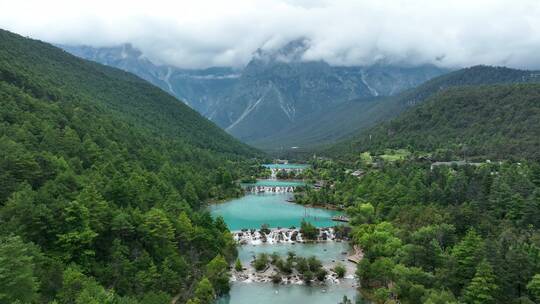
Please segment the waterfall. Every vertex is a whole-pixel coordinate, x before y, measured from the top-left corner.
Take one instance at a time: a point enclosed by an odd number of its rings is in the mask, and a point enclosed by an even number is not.
[[[245,229],[241,231],[233,231],[233,237],[235,241],[243,245],[247,244],[252,245],[286,243],[303,243],[307,240],[303,239],[302,235],[298,229],[286,228],[273,228],[267,233],[254,229]],[[319,234],[316,241],[338,241],[341,239],[337,239],[333,228],[319,228]]]
[[[270,179],[273,180],[277,180],[277,174],[279,170],[276,168],[272,168],[271,171],[271,175]]]
[[[265,192],[270,193],[287,193],[294,192],[295,188],[295,186],[267,186],[257,185],[247,186],[246,189],[247,191],[253,193],[261,193]]]

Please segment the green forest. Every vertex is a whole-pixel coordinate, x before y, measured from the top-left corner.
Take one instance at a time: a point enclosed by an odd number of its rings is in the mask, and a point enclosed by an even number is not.
[[[519,160],[524,158],[529,159],[540,160],[540,143],[538,136],[540,129],[540,84],[514,84],[510,85],[469,86],[446,89],[429,98],[422,104],[409,110],[396,118],[363,132],[361,136],[333,148],[333,153],[341,155],[365,151],[380,153],[387,149],[399,149],[404,148],[420,152],[430,153],[433,159],[442,160],[464,159]]]
[[[536,303],[540,300],[540,165],[536,162],[520,162],[486,163],[479,166],[430,166],[429,162],[419,159],[374,162],[359,157],[356,163],[321,160],[313,161],[313,169],[305,174],[328,183],[320,190],[308,190],[295,195],[299,203],[330,205],[345,209],[351,220],[353,242],[362,248],[364,255],[356,274],[362,286],[362,294],[376,303]],[[365,172],[361,177],[353,176],[347,168],[355,165]]]
[[[250,170],[245,159],[258,155],[256,151],[240,143],[169,95],[130,74],[81,60],[47,44],[25,38],[0,30],[0,287],[0,303],[169,303],[174,296],[184,302],[191,298],[191,303],[210,303],[216,294],[227,292],[228,284],[227,263],[235,259],[235,245],[223,220],[213,218],[201,208],[206,201],[238,196],[242,190],[233,182]]]
[[[268,156],[238,141],[176,99],[131,74],[79,59],[51,45],[0,30],[0,287],[0,303],[67,303],[154,304],[168,303],[209,304],[229,291],[231,265],[242,268],[232,235],[221,217],[213,218],[205,208],[207,204],[243,195],[238,181],[253,181],[270,173],[259,166],[260,159]],[[309,157],[311,167],[300,175],[310,183],[317,183],[320,187],[302,187],[295,194],[295,203],[343,210],[350,219],[352,244],[361,248],[364,255],[356,271],[362,296],[376,303],[464,303],[469,304],[540,303],[540,84],[525,84],[523,71],[499,68],[477,67],[458,71],[426,84],[422,90],[406,92],[398,102],[423,101],[392,120],[382,123],[354,138],[325,151],[328,157]],[[296,272],[323,280],[326,272],[316,259],[259,255],[255,261],[256,269],[275,264],[284,274]],[[319,229],[304,221],[299,228],[308,240],[315,238]],[[280,178],[300,177],[279,173]]]
[[[522,71],[500,68],[476,67],[452,73],[429,82],[409,94],[422,102],[390,121],[383,122],[353,139],[336,145],[325,151],[331,158],[317,158],[312,161],[312,168],[303,174],[308,180],[324,185],[319,189],[306,188],[294,195],[296,203],[342,209],[351,219],[353,243],[363,249],[364,257],[358,266],[356,274],[363,296],[377,303],[487,303],[540,303],[540,130],[540,85],[518,83],[524,76]]]

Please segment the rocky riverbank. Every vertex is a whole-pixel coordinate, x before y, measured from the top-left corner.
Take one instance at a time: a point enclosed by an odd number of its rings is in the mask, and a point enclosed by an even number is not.
[[[271,283],[284,285],[291,284],[303,285],[307,284],[300,275],[296,274],[294,275],[282,276],[279,282],[274,281],[274,272],[271,271],[266,273],[251,272],[247,270],[244,272],[235,272],[232,276],[230,281],[237,281],[245,283],[255,282],[262,283]],[[351,275],[344,278],[339,279],[335,273],[327,275],[324,281],[320,281],[316,279],[310,280],[309,284],[314,285],[339,284],[343,282],[348,279],[354,279]]]
[[[313,240],[306,240],[298,228],[278,228],[272,229],[264,228],[259,230],[253,229],[233,232],[234,239],[240,244],[241,248],[262,248],[269,245],[257,254],[255,250],[249,260],[244,257],[242,268],[235,269],[232,274],[232,281],[284,284],[307,284],[314,285],[339,284],[348,279],[353,280],[357,265],[350,260],[351,254],[355,254],[348,245],[339,247],[344,247],[330,258],[323,258],[317,253],[313,254],[319,256],[317,271],[306,271],[310,274],[306,276],[305,266],[300,266],[307,258],[316,259],[313,255],[304,253],[304,258],[301,253],[306,247],[319,243],[322,251],[326,252],[333,244],[341,243],[348,244],[348,231],[343,231],[343,228],[317,228],[317,238]],[[267,254],[262,265],[257,263],[257,259],[261,259],[260,254]],[[345,274],[338,275],[336,268],[339,264]],[[291,249],[285,254],[282,246],[286,246]],[[276,253],[267,249],[276,246]],[[285,262],[289,262],[288,267],[282,267]],[[297,256],[293,253],[301,255]]]
[[[338,259],[324,265],[323,266],[327,273],[323,281],[314,278],[306,282],[305,278],[295,270],[290,274],[286,274],[280,273],[279,269],[274,265],[270,264],[268,267],[261,271],[256,271],[253,265],[245,265],[241,271],[233,270],[231,278],[231,281],[236,281],[246,283],[256,282],[261,283],[271,283],[284,285],[291,284],[303,285],[307,284],[314,285],[340,284],[348,280],[353,280],[356,269],[356,264],[347,261],[347,255],[344,253],[342,257],[337,257]],[[341,279],[334,270],[338,263],[345,268],[345,275]]]

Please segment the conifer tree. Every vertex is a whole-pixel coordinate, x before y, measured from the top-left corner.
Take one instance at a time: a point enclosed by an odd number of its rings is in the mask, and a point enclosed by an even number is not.
[[[527,285],[527,289],[532,296],[536,301],[540,301],[540,274],[535,274],[531,280]]]
[[[215,293],[210,282],[208,278],[204,277],[198,284],[196,289],[195,292],[196,299],[202,304],[212,304],[215,298]]]
[[[466,288],[464,292],[463,299],[465,303],[470,304],[488,304],[497,303],[496,296],[498,289],[492,267],[485,259],[478,265],[476,273],[474,277]]]
[[[455,261],[456,265],[451,276],[455,290],[458,291],[475,275],[475,268],[477,264],[481,259],[483,251],[484,243],[481,237],[477,234],[475,230],[471,229],[468,232],[461,242],[460,242],[452,249],[452,256]]]
[[[36,299],[38,286],[38,282],[34,274],[34,267],[33,258],[29,247],[18,237],[8,237],[0,239],[0,303],[13,303],[19,301],[29,303]]]
[[[230,273],[228,271],[228,264],[222,255],[218,255],[208,263],[206,267],[206,275],[209,279],[213,287],[216,292],[216,294],[221,295],[229,292],[230,289],[229,280]]]

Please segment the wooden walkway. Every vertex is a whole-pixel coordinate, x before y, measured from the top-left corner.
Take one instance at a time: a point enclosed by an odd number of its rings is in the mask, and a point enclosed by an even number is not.
[[[349,261],[357,264],[363,259],[364,255],[364,254],[361,248],[357,245],[356,245],[352,248],[354,248],[354,254],[351,255],[347,257],[348,262]]]

